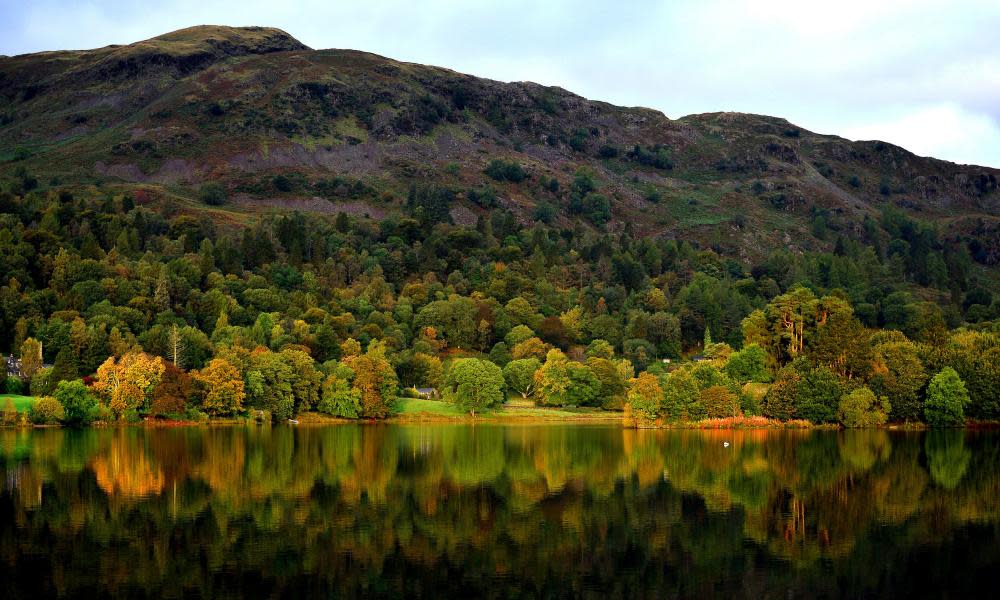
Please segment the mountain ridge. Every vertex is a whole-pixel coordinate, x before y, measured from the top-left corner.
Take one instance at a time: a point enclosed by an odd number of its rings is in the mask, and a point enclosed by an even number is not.
[[[553,207],[553,225],[684,237],[740,255],[791,237],[806,247],[830,247],[838,234],[863,239],[863,221],[890,206],[938,223],[951,235],[974,237],[990,265],[1000,256],[1000,194],[997,190],[998,169],[922,157],[882,141],[856,141],[808,131],[780,117],[729,112],[699,113],[673,119],[650,107],[623,107],[588,99],[561,88],[529,82],[505,82],[466,75],[446,68],[403,62],[359,50],[313,50],[278,28],[195,26],[124,46],[0,58],[0,160],[0,175],[19,167],[64,183],[145,186],[196,205],[197,188],[209,182],[220,183],[229,199],[226,210],[254,214],[280,208],[312,205],[334,213],[353,202],[358,215],[405,212],[404,200],[413,185],[434,185],[455,191],[454,211],[464,222],[498,208],[508,210],[526,225]],[[526,174],[521,181],[485,175],[492,160],[517,164]],[[591,173],[595,188],[574,199],[574,176],[581,168]],[[468,199],[488,186],[497,198],[486,205]],[[818,217],[833,231],[825,240],[810,231]],[[281,176],[289,185],[272,185]]]

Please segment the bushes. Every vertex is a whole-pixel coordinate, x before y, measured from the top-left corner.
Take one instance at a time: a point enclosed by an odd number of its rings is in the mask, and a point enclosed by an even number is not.
[[[199,190],[199,199],[202,203],[213,206],[223,205],[226,201],[226,194],[224,188],[218,183],[214,182],[210,182],[202,185]]]
[[[527,174],[521,165],[513,161],[506,161],[498,159],[493,159],[484,170],[484,174],[497,181],[506,181],[514,183],[518,183],[527,178]]]
[[[877,398],[873,392],[867,387],[862,387],[842,396],[838,404],[837,419],[847,428],[875,427],[883,425],[887,422],[890,404],[885,397]]]
[[[56,399],[50,396],[46,396],[37,399],[29,408],[28,415],[31,422],[35,424],[54,424],[63,420],[65,416],[65,412],[62,404]]]
[[[20,416],[14,404],[13,399],[7,398],[1,410],[0,408],[0,425],[5,426],[13,426],[17,424]]]
[[[4,393],[16,395],[23,395],[25,391],[25,386],[24,382],[21,378],[14,376],[8,376],[4,385]]]

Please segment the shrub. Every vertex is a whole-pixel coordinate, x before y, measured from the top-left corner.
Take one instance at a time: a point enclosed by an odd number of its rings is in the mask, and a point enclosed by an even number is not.
[[[4,387],[4,392],[8,394],[19,395],[23,395],[25,388],[23,380],[16,376],[9,376],[6,380]]]
[[[945,367],[933,378],[928,386],[924,410],[926,422],[930,425],[935,427],[963,425],[964,420],[964,407],[969,401],[969,396],[963,381],[952,367]]]
[[[527,174],[521,165],[513,161],[505,161],[494,158],[483,171],[486,175],[497,181],[506,181],[518,183],[527,178]]]
[[[0,412],[0,425],[7,426],[13,426],[17,424],[19,416],[12,398],[7,398],[1,411]]]
[[[219,183],[213,182],[202,184],[199,191],[199,200],[205,204],[215,206],[224,204],[226,201],[226,194],[224,189]]]
[[[293,188],[293,184],[290,178],[284,175],[276,175],[272,180],[272,184],[276,190],[283,192],[290,192]]]
[[[885,397],[877,398],[873,392],[867,387],[861,387],[841,397],[838,405],[837,418],[845,427],[853,428],[868,427],[877,427],[886,423],[891,409],[890,404]]]
[[[64,406],[56,399],[50,396],[46,396],[37,399],[29,408],[28,415],[31,422],[37,424],[52,424],[60,422],[65,416]]]

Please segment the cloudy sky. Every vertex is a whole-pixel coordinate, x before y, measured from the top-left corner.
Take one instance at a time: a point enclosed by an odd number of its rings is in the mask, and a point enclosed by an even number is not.
[[[351,48],[502,80],[529,80],[562,87],[588,97],[625,105],[651,106],[674,118],[693,113],[729,110],[782,116],[807,129],[858,139],[884,139],[922,155],[1000,167],[1000,0],[683,0],[665,1],[519,0],[489,3],[466,0],[307,0],[302,2],[185,0],[133,1],[89,0],[0,0],[0,54],[124,44],[195,24],[266,25],[282,28],[312,48]]]

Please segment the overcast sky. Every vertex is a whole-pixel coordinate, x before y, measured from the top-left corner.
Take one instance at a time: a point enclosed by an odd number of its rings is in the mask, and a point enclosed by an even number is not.
[[[525,80],[563,87],[584,96],[623,105],[653,107],[674,118],[697,112],[738,111],[780,116],[808,129],[855,139],[884,139],[922,155],[1000,167],[1000,0],[695,0],[655,1],[521,0],[491,3],[468,0],[308,0],[303,2],[183,0],[135,1],[87,0],[0,0],[0,54],[12,54],[128,43],[196,24],[261,25],[280,27],[312,48],[351,48],[506,81]]]

